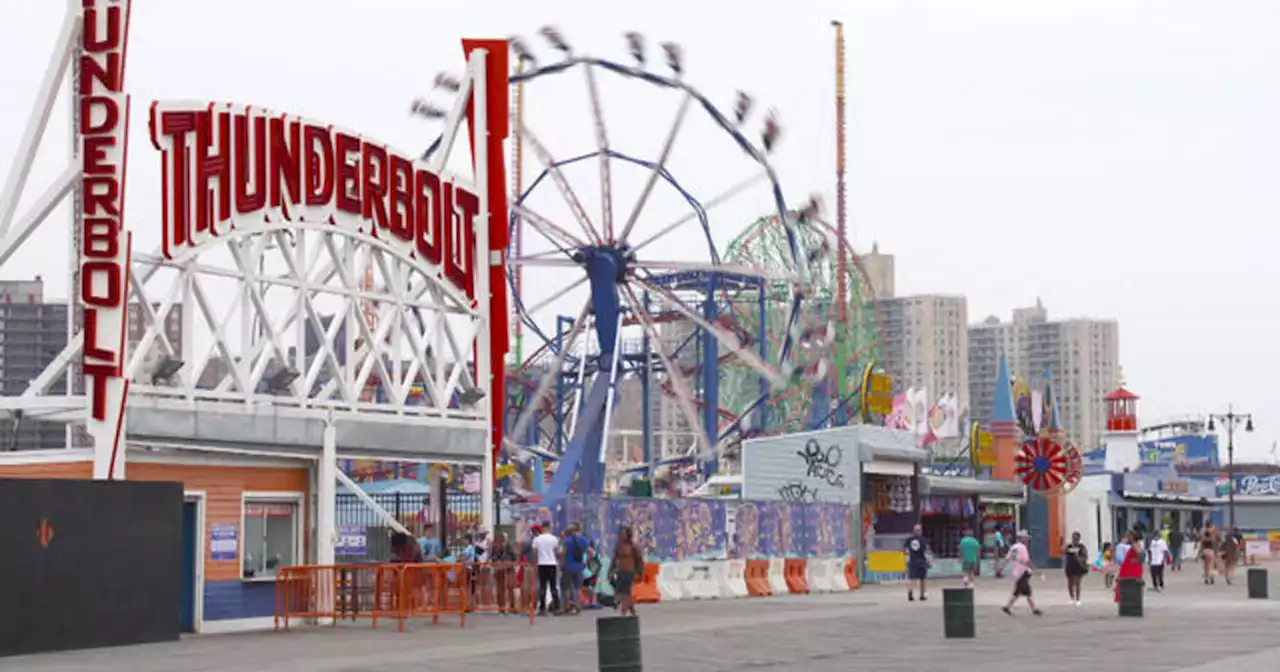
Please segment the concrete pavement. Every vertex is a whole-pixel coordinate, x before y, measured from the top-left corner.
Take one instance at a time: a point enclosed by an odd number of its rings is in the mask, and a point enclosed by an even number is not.
[[[874,586],[844,594],[641,605],[645,668],[657,672],[760,670],[846,671],[855,668],[883,672],[931,670],[1075,672],[1111,663],[1128,672],[1203,672],[1274,669],[1280,662],[1280,566],[1271,565],[1271,601],[1248,600],[1244,584],[1204,586],[1193,572],[1171,573],[1167,593],[1148,593],[1145,619],[1120,619],[1099,577],[1088,577],[1083,607],[1069,606],[1060,570],[1032,583],[1045,616],[1035,619],[1021,603],[1012,618],[999,611],[1011,588],[1010,580],[984,580],[978,587],[978,639],[946,640],[942,635],[941,586],[934,586],[928,602],[907,603],[902,586]],[[399,670],[454,670],[463,665],[528,672],[596,670],[593,611],[579,616],[541,618],[534,627],[520,617],[475,615],[463,630],[452,620],[436,626],[415,623],[407,633],[397,633],[392,623],[375,632],[367,625],[301,629],[290,632],[191,637],[177,643],[0,659],[4,672],[215,672],[251,669],[257,672],[369,672]]]

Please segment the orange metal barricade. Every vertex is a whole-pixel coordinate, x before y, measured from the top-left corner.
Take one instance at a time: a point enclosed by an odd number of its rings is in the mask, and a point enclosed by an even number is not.
[[[438,624],[441,615],[458,614],[461,626],[465,627],[466,613],[468,609],[467,572],[463,563],[422,563],[401,565],[404,579],[400,586],[399,606],[402,619],[407,618],[431,616],[433,624]]]
[[[437,625],[442,615],[456,614],[465,628],[467,612],[529,613],[532,625],[536,593],[534,573],[523,563],[448,563],[294,566],[281,568],[277,574],[275,614],[275,629],[289,629],[291,619],[331,619],[335,627],[339,621],[369,618],[376,629],[379,619],[395,619],[403,632],[406,619],[430,617]]]
[[[370,618],[375,629],[380,618],[400,618],[398,601],[399,567],[395,565],[332,565],[328,566],[298,566],[281,568],[277,574],[276,588],[275,627],[288,629],[291,618],[311,619],[324,618],[332,619],[335,626],[341,620],[356,620],[360,618]]]
[[[468,603],[472,612],[527,613],[532,624],[535,618],[537,590],[536,576],[531,567],[522,563],[471,563],[466,566],[468,581]]]

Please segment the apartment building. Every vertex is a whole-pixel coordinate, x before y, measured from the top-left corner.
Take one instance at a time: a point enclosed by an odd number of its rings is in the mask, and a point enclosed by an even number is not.
[[[969,407],[970,371],[967,360],[969,349],[969,336],[966,298],[960,296],[938,295],[919,295],[878,300],[884,323],[884,340],[887,369],[893,379],[895,394],[910,388],[927,390],[930,404],[948,393],[955,394],[960,410]]]
[[[893,298],[895,294],[895,260],[894,255],[879,252],[878,243],[873,243],[871,252],[858,257],[874,292],[873,296],[876,300]]]
[[[67,346],[68,319],[67,303],[59,301],[45,301],[43,278],[37,276],[32,280],[0,281],[0,394],[7,396],[21,395],[27,388]],[[0,451],[63,448],[66,444],[66,424],[23,416],[0,420]],[[166,318],[165,331],[171,343],[181,356],[182,304],[175,304]],[[138,345],[146,327],[140,304],[129,305],[128,341],[131,350]],[[83,393],[83,381],[78,362],[70,368],[74,393]],[[163,347],[157,338],[148,350],[144,365],[158,359]],[[51,392],[67,389],[64,375],[50,387]],[[77,432],[76,444],[84,437],[82,432]]]
[[[1011,375],[1028,381],[1034,389],[1043,389],[1051,374],[1060,423],[1069,438],[1087,450],[1099,445],[1105,425],[1105,408],[1103,397],[1118,384],[1121,373],[1118,348],[1118,325],[1117,321],[1081,318],[1051,321],[1042,303],[1038,299],[1034,306],[1015,310],[1010,322],[1003,322],[995,315],[969,328],[969,371],[971,408],[975,419],[988,419],[992,410],[999,359],[1003,354],[1007,359]]]

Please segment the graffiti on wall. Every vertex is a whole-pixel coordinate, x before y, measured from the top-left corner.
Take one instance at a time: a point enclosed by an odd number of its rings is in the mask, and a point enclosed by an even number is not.
[[[604,555],[612,554],[620,525],[630,525],[638,542],[653,561],[677,561],[700,559],[775,557],[841,557],[851,552],[856,507],[829,503],[795,504],[783,501],[740,501],[685,499],[667,500],[636,498],[613,498],[569,496],[552,506],[530,505],[517,509],[517,539],[529,540],[533,523],[550,523],[553,531],[562,530],[573,522],[581,524],[586,535],[598,543]],[[733,518],[733,534],[729,533],[728,518]]]

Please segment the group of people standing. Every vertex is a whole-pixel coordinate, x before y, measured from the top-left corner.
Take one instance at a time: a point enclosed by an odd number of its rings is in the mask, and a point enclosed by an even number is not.
[[[616,545],[610,559],[608,576],[600,577],[602,566],[596,544],[582,534],[581,526],[576,523],[569,525],[559,537],[553,533],[550,523],[532,525],[533,536],[524,555],[526,561],[537,567],[537,606],[539,615],[552,614],[578,614],[594,593],[598,583],[603,578],[613,587],[614,605],[623,616],[636,614],[631,590],[637,573],[644,565],[644,551],[636,541],[630,526],[620,526]]]
[[[557,536],[549,523],[534,524],[526,542],[515,544],[500,530],[491,536],[478,529],[462,535],[460,548],[448,556],[439,541],[434,523],[419,524],[420,538],[397,532],[391,535],[391,561],[399,563],[424,563],[450,561],[468,564],[469,592],[474,595],[484,569],[488,566],[496,582],[498,606],[503,610],[518,603],[517,592],[531,589],[536,584],[536,603],[539,614],[576,614],[592,601],[598,581],[605,578],[612,587],[614,605],[624,615],[636,615],[631,592],[637,574],[644,566],[645,554],[629,526],[622,526],[610,560],[608,577],[601,577],[602,565],[596,544],[584,535],[580,524],[572,523]],[[492,568],[494,564],[523,563],[537,573],[525,579],[525,567]]]

